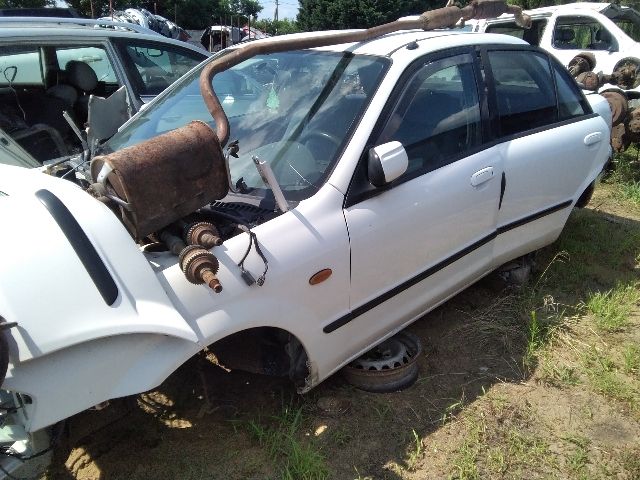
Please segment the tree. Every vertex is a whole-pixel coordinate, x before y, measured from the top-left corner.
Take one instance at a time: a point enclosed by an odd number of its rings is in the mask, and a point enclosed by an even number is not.
[[[0,8],[38,8],[50,6],[55,6],[55,0],[0,0]]]
[[[340,29],[351,28],[366,28],[395,20],[402,16],[420,14],[426,10],[444,6],[445,1],[439,0],[428,0],[424,1],[414,0],[300,0],[300,6],[297,20],[301,29],[306,30]]]
[[[285,34],[296,33],[301,31],[298,25],[294,20],[285,19],[276,21],[269,19],[262,19],[255,22],[254,26],[258,29],[271,35],[280,35]]]

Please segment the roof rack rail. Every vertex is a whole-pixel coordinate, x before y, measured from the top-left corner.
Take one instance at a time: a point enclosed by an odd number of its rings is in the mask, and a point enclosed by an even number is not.
[[[0,17],[0,24],[15,23],[19,24],[28,23],[35,23],[52,25],[80,25],[111,28],[126,29],[134,32],[146,34],[160,35],[162,34],[134,23],[118,22],[109,20],[57,17]]]

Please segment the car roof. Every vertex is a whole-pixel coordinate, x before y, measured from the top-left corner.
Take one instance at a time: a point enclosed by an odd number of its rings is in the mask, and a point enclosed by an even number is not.
[[[140,26],[132,24],[123,24],[116,22],[90,21],[85,24],[81,23],[87,19],[81,19],[79,24],[76,19],[45,17],[0,17],[0,40],[26,41],[30,38],[40,39],[44,38],[54,40],[58,38],[68,39],[69,37],[84,38],[129,38],[153,41],[184,47],[208,55],[208,52],[189,43],[169,38],[158,33]],[[128,30],[123,30],[99,26],[104,24],[120,26]]]
[[[316,50],[341,52],[348,51],[359,54],[382,56],[389,56],[399,49],[414,41],[420,42],[422,49],[422,54],[453,47],[482,44],[529,45],[522,40],[515,37],[497,34],[483,33],[475,33],[453,29],[447,30],[426,31],[421,30],[405,30],[392,33],[364,42],[333,45],[317,48]],[[259,40],[254,42],[277,42],[317,35],[328,36],[357,30],[334,30],[336,31],[309,32],[278,36]]]

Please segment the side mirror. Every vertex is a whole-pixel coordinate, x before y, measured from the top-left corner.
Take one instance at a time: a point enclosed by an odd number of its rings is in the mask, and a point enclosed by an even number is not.
[[[408,156],[402,144],[397,141],[393,141],[369,149],[368,158],[368,176],[370,183],[376,187],[381,187],[391,182],[404,174],[408,167]]]

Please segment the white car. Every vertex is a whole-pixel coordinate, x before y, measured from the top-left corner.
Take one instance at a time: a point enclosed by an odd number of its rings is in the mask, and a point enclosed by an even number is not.
[[[596,59],[596,70],[609,74],[622,64],[633,63],[640,70],[640,14],[633,8],[610,3],[599,3],[581,2],[534,9],[525,12],[533,19],[531,28],[525,29],[517,25],[512,15],[503,15],[496,18],[472,22],[474,31],[479,32],[508,34],[525,40],[532,45],[537,45],[553,54],[565,67],[579,53],[590,52]]]
[[[597,94],[587,99],[565,69],[551,55],[510,36],[411,29],[355,43],[259,54],[214,76],[213,84],[231,125],[226,167],[220,146],[225,140],[221,123],[213,123],[198,86],[204,64],[181,79],[121,128],[92,162],[90,173],[81,164],[47,175],[38,170],[0,165],[0,266],[0,308],[8,350],[8,368],[2,388],[11,394],[25,431],[36,431],[107,400],[153,389],[191,356],[208,347],[225,366],[290,377],[304,393],[362,354],[506,262],[547,245],[557,239],[573,207],[583,203],[610,154],[610,113],[606,101]],[[232,61],[239,51],[280,46],[290,38],[275,37],[219,53],[214,62]],[[302,40],[318,34],[299,34],[292,38]]]

